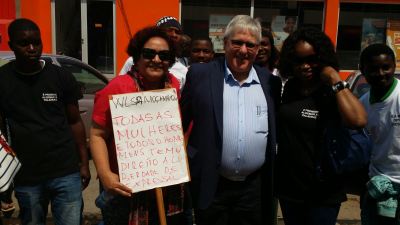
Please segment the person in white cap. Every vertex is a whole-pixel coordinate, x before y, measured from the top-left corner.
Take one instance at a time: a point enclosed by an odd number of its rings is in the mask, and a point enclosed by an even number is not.
[[[180,91],[184,86],[186,77],[188,62],[184,57],[180,57],[182,52],[181,47],[182,35],[183,33],[181,25],[176,18],[169,16],[165,16],[156,21],[156,26],[161,28],[164,30],[174,43],[177,50],[176,54],[177,56],[176,61],[169,70],[171,74],[175,76],[178,80],[180,84]],[[130,56],[125,63],[119,74],[119,75],[123,75],[128,73],[131,69],[133,64],[133,60]]]

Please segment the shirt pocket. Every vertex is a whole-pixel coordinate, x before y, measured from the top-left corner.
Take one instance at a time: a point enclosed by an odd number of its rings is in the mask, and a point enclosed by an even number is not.
[[[266,106],[256,106],[254,109],[255,121],[254,119],[255,125],[254,123],[255,132],[258,133],[262,133],[266,134],[268,131],[268,110]]]

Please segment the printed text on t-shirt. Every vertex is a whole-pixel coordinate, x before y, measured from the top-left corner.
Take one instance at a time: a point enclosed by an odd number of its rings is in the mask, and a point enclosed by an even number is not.
[[[306,118],[317,119],[319,113],[320,112],[316,110],[304,109],[303,109],[301,113],[301,116]]]

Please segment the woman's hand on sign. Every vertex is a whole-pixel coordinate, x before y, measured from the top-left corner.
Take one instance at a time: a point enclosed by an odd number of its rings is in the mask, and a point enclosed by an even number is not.
[[[119,182],[119,177],[117,174],[110,172],[109,173],[102,177],[101,181],[102,181],[103,186],[108,193],[120,195],[127,197],[130,197],[132,193],[132,191],[130,188]]]

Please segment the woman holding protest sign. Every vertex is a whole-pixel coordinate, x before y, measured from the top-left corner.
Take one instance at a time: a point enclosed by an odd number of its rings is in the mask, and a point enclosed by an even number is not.
[[[286,225],[296,224],[301,225],[334,225],[342,202],[346,200],[346,196],[336,175],[328,172],[327,165],[323,160],[323,134],[329,123],[343,124],[351,128],[360,128],[366,125],[366,112],[358,100],[347,87],[346,83],[342,81],[338,73],[338,64],[333,45],[328,36],[321,31],[314,28],[300,28],[292,33],[284,42],[278,67],[281,75],[289,78],[284,88],[281,105],[279,109],[279,131],[278,135],[279,147],[276,162],[276,177],[275,190],[278,196],[284,220]]]
[[[138,31],[130,41],[127,52],[134,60],[134,65],[128,74],[118,76],[111,81],[107,86],[96,94],[93,116],[93,124],[91,129],[90,142],[91,151],[98,175],[104,188],[102,209],[104,224],[127,225],[141,225],[145,224],[154,225],[159,224],[156,201],[154,191],[145,191],[132,194],[132,190],[120,182],[115,145],[110,111],[109,96],[120,94],[168,88],[175,88],[179,94],[179,81],[168,72],[169,67],[175,62],[175,55],[174,44],[169,38],[160,28],[154,27],[149,27]],[[163,188],[164,194],[165,209],[167,216],[168,225],[183,224],[182,219],[183,190],[182,185],[175,185]]]

